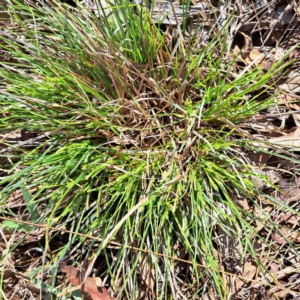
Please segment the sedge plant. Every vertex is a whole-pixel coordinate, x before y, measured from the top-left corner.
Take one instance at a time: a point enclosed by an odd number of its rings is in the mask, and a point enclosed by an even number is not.
[[[20,189],[27,198],[27,211],[30,221],[75,232],[63,237],[65,242],[58,248],[53,248],[47,231],[44,247],[52,251],[52,259],[43,270],[54,266],[52,286],[57,286],[55,279],[59,262],[70,256],[75,266],[94,253],[94,267],[98,267],[98,273],[118,299],[140,299],[143,295],[153,299],[200,298],[209,292],[221,299],[229,298],[230,292],[219,266],[226,260],[238,265],[250,257],[260,264],[253,241],[265,239],[255,231],[252,214],[239,205],[237,199],[243,197],[254,206],[264,197],[251,178],[259,176],[245,155],[256,140],[247,131],[239,129],[238,124],[274,103],[275,99],[267,93],[274,77],[285,68],[278,62],[266,72],[256,68],[240,74],[236,72],[235,58],[225,62],[226,41],[229,22],[204,45],[200,46],[197,37],[184,38],[182,34],[170,42],[167,35],[153,21],[147,10],[123,0],[106,14],[101,4],[97,16],[86,8],[70,8],[59,3],[33,5],[15,4],[11,14],[18,26],[1,32],[1,86],[0,99],[1,111],[0,128],[2,133],[21,132],[30,133],[30,137],[13,145],[3,138],[1,145],[1,205],[5,204],[11,193]],[[263,215],[257,222],[273,228],[272,219]],[[97,236],[97,242],[75,233]],[[3,215],[14,217],[14,212],[6,208]],[[228,273],[238,272],[228,266]]]

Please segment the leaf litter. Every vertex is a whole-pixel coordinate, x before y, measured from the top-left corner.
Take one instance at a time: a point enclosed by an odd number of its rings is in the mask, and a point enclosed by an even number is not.
[[[74,267],[65,265],[62,265],[60,271],[66,274],[66,277],[70,282],[76,289],[80,289],[83,293],[88,293],[90,296],[92,300],[113,300],[116,298],[111,297],[110,294],[105,287],[102,286],[102,281],[98,278],[94,278],[88,277],[84,284],[82,284],[84,276],[84,274]]]

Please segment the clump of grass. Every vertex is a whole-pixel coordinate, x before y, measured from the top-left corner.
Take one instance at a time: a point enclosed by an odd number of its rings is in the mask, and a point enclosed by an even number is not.
[[[69,9],[56,3],[56,8],[20,6],[15,18],[21,26],[2,35],[2,53],[8,54],[8,60],[2,62],[0,105],[2,109],[0,125],[1,132],[21,130],[34,133],[36,144],[10,145],[4,141],[2,155],[9,158],[3,169],[1,197],[3,203],[13,191],[20,189],[33,191],[30,203],[40,212],[35,221],[103,238],[103,242],[97,245],[91,243],[75,257],[80,262],[88,250],[93,249],[106,264],[100,271],[117,296],[126,299],[139,299],[141,290],[154,299],[166,299],[179,293],[187,297],[204,295],[208,290],[226,299],[228,291],[219,268],[224,258],[220,258],[222,236],[229,237],[231,258],[237,264],[247,257],[257,257],[252,242],[253,237],[262,239],[252,228],[252,215],[237,204],[237,196],[243,196],[251,203],[255,203],[263,197],[250,178],[258,175],[245,156],[252,141],[251,135],[235,126],[244,119],[267,107],[276,100],[271,96],[263,101],[258,97],[268,90],[270,80],[283,69],[277,63],[266,74],[257,69],[239,75],[235,70],[235,61],[224,62],[223,58],[226,51],[226,26],[200,49],[195,38],[186,42],[178,38],[176,47],[172,47],[164,33],[154,24],[146,10],[127,3],[117,6],[111,17],[96,18],[86,10]],[[71,235],[63,248],[55,249],[55,265],[66,255],[71,256],[84,244],[83,238]],[[120,247],[113,250],[109,247],[111,240],[120,243]],[[270,218],[262,217],[259,222],[272,226]],[[174,261],[171,257],[185,259],[188,263]],[[136,247],[150,252],[139,252]]]

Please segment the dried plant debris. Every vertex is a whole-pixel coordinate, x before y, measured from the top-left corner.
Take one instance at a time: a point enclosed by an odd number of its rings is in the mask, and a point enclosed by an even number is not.
[[[84,282],[84,274],[74,267],[65,265],[64,264],[61,268],[61,272],[66,273],[66,277],[76,289],[78,289],[83,293],[88,293],[92,300],[114,300],[115,298],[110,296],[110,294],[107,290],[103,285],[99,278],[92,278],[88,277]]]

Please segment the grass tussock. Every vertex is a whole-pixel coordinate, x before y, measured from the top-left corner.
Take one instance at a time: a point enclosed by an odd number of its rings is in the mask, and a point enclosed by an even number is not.
[[[85,9],[70,9],[62,5],[35,7],[16,4],[13,14],[18,25],[1,36],[1,85],[0,104],[2,109],[0,123],[0,132],[15,132],[21,130],[31,134],[33,138],[15,145],[2,141],[2,159],[1,200],[3,204],[13,191],[22,190],[28,197],[27,215],[31,221],[103,238],[102,243],[86,242],[81,236],[69,235],[62,247],[53,250],[52,259],[44,268],[57,267],[61,260],[72,256],[79,263],[90,253],[95,252],[98,256],[96,263],[100,275],[120,299],[140,299],[141,289],[151,299],[168,299],[176,294],[190,298],[197,294],[199,298],[209,291],[222,299],[228,298],[229,292],[220,269],[220,263],[226,259],[238,264],[250,257],[260,265],[253,240],[265,241],[253,228],[254,217],[237,202],[242,196],[253,206],[266,199],[250,178],[258,176],[246,155],[256,139],[237,126],[241,121],[268,107],[276,99],[267,93],[276,75],[284,69],[277,63],[265,73],[260,68],[238,73],[234,59],[225,62],[227,31],[230,21],[201,48],[196,35],[185,39],[180,35],[173,39],[152,22],[151,17],[145,9],[123,1],[109,17],[96,17]],[[264,215],[255,219],[256,224],[273,227],[271,218]],[[230,252],[221,257],[225,242]],[[111,241],[122,245],[111,249]],[[171,257],[183,259],[186,263],[176,261]],[[147,250],[140,253],[136,248]]]

